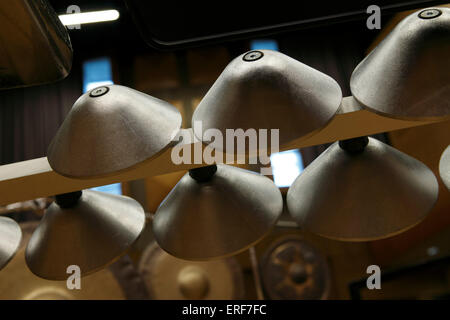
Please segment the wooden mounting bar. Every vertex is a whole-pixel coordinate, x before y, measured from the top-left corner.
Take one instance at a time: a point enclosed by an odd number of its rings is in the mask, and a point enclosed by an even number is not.
[[[150,176],[154,176],[201,166],[203,164],[187,164],[177,165],[172,162],[171,157],[172,145],[154,158],[146,161],[132,168],[104,178],[86,179],[75,179],[65,177],[54,172],[51,168],[46,157],[29,160],[0,166],[0,205],[39,198],[114,183],[128,181]],[[333,142],[339,140],[385,132],[411,127],[435,123],[449,120],[425,121],[407,121],[384,117],[363,109],[352,96],[344,98],[340,110],[329,124],[322,130],[316,134],[305,139],[300,139],[281,147],[282,150],[299,148]],[[195,148],[194,144],[202,145],[199,141],[189,144]]]

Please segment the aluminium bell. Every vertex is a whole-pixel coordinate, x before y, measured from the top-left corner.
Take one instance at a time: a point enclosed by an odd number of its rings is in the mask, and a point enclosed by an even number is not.
[[[450,190],[450,144],[444,151],[440,159],[439,166],[439,173],[442,180],[447,189]]]
[[[64,79],[70,72],[72,64],[73,51],[68,33],[56,13],[47,0],[36,1],[32,0],[22,0],[20,1],[0,1],[0,90],[49,83]]]
[[[6,266],[14,256],[19,248],[22,237],[21,227],[11,218],[7,217],[0,216],[0,270]]]
[[[300,226],[313,233],[332,239],[346,241],[372,241],[393,236],[412,228],[424,219],[437,201],[438,193],[438,182],[432,171],[421,162],[373,138],[362,137],[334,143],[308,166],[288,189],[287,204],[289,212]]]
[[[134,166],[157,155],[167,147],[175,137],[181,128],[181,115],[175,107],[164,101],[130,88],[118,85],[110,85],[96,88],[84,94],[77,100],[53,139],[48,149],[47,156],[49,163],[53,170],[62,175],[77,178],[88,178],[111,175]]]
[[[350,81],[351,91],[354,98],[366,108],[387,117],[409,120],[430,120],[450,117],[450,8],[438,7],[418,11],[411,14],[402,20],[390,33],[354,70]]]
[[[336,81],[330,77],[280,52],[269,50],[257,50],[242,54],[230,62],[201,101],[194,113],[192,119],[192,127],[197,138],[203,141],[202,132],[197,129],[196,122],[200,122],[204,131],[211,129],[218,129],[225,138],[227,129],[241,129],[245,131],[249,129],[279,129],[279,142],[281,146],[291,141],[309,136],[324,128],[334,116],[340,105],[342,98],[342,92]]]
[[[145,223],[145,212],[138,202],[128,197],[115,195],[91,190],[86,190],[56,196],[56,201],[48,207],[39,225],[32,235],[28,243],[25,254],[26,262],[30,270],[39,277],[50,280],[64,280],[68,278],[67,269],[71,266],[78,266],[82,277],[105,268],[123,255],[137,239],[143,230]]]
[[[155,239],[161,248],[173,256],[185,260],[209,260],[222,258],[236,254],[252,246],[270,232],[282,213],[283,203],[280,191],[270,179],[257,173],[226,165],[213,165],[207,167],[192,169],[181,179],[163,201],[157,210],[153,220],[153,231]]]

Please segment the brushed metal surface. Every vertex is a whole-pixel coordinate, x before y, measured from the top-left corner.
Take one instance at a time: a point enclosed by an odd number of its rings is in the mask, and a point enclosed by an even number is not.
[[[181,128],[181,115],[175,107],[166,102],[130,88],[118,85],[110,85],[105,87],[96,88],[84,94],[77,100],[49,146],[47,155],[50,166],[58,173],[70,177],[87,178],[110,175],[134,166],[158,154],[166,148]],[[103,88],[108,88],[107,92],[101,91]],[[96,91],[102,93],[97,95]]]
[[[0,217],[0,270],[5,267],[14,256],[19,248],[22,236],[22,233],[20,227],[13,219],[6,217]]]
[[[79,265],[82,276],[90,274],[104,268],[119,258],[131,246],[141,233],[145,224],[145,214],[143,209],[134,199],[90,190],[85,190],[75,206],[71,208],[63,209],[55,203],[50,205],[36,230],[33,234],[27,246],[25,255],[27,264],[31,271],[39,277],[51,280],[63,280],[67,278],[66,268],[71,265]]]
[[[336,81],[330,77],[290,57],[279,52],[268,50],[259,50],[245,53],[231,61],[201,101],[194,113],[192,123],[196,137],[201,139],[201,134],[194,126],[194,121],[202,121],[203,130],[215,128],[221,131],[225,138],[226,129],[279,129],[280,146],[293,140],[310,135],[326,126],[336,113],[342,100],[342,92]],[[263,52],[263,57],[256,53]]]
[[[366,108],[385,116],[409,120],[420,120],[450,117],[450,8],[438,7],[442,14],[432,18],[423,19],[418,16],[422,10],[413,13],[402,20],[380,44],[355,68],[350,81],[351,91],[354,97]]]
[[[217,165],[217,171],[210,181],[202,183],[197,182],[187,173],[172,190],[164,200],[156,212],[153,222],[153,230],[156,241],[166,251],[176,257],[186,260],[206,260],[233,255],[246,249],[261,239],[269,232],[275,224],[282,211],[283,203],[280,191],[269,178],[253,172],[225,165]]]
[[[384,238],[398,234],[414,226],[423,220],[434,205],[438,196],[438,182],[432,171],[419,161],[373,138],[369,138],[369,143],[362,153],[350,154],[339,147],[338,141],[333,144],[305,169],[288,190],[287,199],[288,210],[294,219],[304,228],[314,233],[328,238],[345,241],[366,241]]]
[[[25,262],[25,252],[26,246],[32,234],[38,225],[40,221],[28,221],[20,224],[22,231],[22,240],[17,253],[8,265],[4,268],[0,274],[0,300],[89,300],[93,299],[98,300],[137,299],[135,298],[144,299],[148,298],[145,288],[145,283],[138,273],[131,260],[127,255],[124,255],[109,267],[85,277],[82,279],[81,290],[68,290],[66,281],[58,281],[46,280],[36,276],[30,271]]]
[[[0,1],[0,89],[6,89],[48,83],[63,79],[69,74],[72,64],[73,53],[68,33],[47,0],[22,0],[20,1]]]
[[[440,176],[442,180],[446,187],[450,190],[450,145],[449,145],[442,154],[439,165],[439,170]]]

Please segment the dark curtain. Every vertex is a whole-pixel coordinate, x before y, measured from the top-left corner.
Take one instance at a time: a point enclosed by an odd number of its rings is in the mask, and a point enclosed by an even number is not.
[[[73,104],[82,93],[82,84],[80,63],[74,61],[70,75],[63,80],[50,84],[17,89],[0,90],[0,164],[4,164],[36,158],[45,156],[48,145]]]

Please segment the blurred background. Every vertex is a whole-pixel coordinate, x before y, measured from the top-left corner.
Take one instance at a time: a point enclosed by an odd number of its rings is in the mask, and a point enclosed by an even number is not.
[[[272,32],[255,32],[245,35],[231,35],[209,39],[206,35],[221,33],[221,20],[213,14],[222,11],[228,20],[236,19],[234,27],[245,21],[249,24],[241,27],[248,28],[261,21],[269,21],[268,25],[283,22],[278,19],[281,15],[288,21],[293,20],[296,12],[286,7],[271,18],[264,9],[259,17],[256,9],[247,20],[235,15],[229,6],[209,8],[209,15],[200,14],[195,8],[171,10],[172,3],[159,6],[138,1],[50,0],[57,14],[65,14],[69,6],[75,4],[84,12],[100,10],[118,10],[117,20],[82,25],[69,31],[74,53],[72,68],[68,77],[56,83],[25,88],[0,91],[0,165],[45,156],[48,145],[73,104],[81,94],[99,85],[115,83],[133,88],[169,102],[178,108],[183,118],[183,127],[189,128],[192,114],[199,102],[229,62],[238,55],[253,49],[270,49],[279,51],[333,77],[340,84],[344,96],[350,96],[349,81],[353,69],[389,32],[400,20],[413,11],[395,9],[382,11],[381,30],[369,30],[366,26],[367,14],[332,18],[293,28],[281,27]],[[362,243],[348,243],[330,240],[304,232],[285,213],[273,232],[256,246],[234,257],[216,262],[192,263],[170,257],[155,244],[151,231],[152,215],[166,195],[186,171],[95,188],[103,191],[130,196],[139,201],[146,210],[148,223],[146,229],[129,253],[107,269],[83,278],[83,291],[68,291],[63,283],[36,278],[26,267],[23,248],[0,274],[0,299],[218,299],[438,299],[450,297],[450,195],[441,182],[438,202],[425,221],[400,235],[384,240]],[[439,158],[449,141],[448,122],[376,135],[375,137],[422,161],[438,175]],[[271,155],[272,177],[284,195],[292,182],[328,145],[321,145]],[[20,222],[24,233],[24,244],[52,199],[38,199],[33,201],[1,207],[0,212]],[[366,290],[367,265],[378,264],[383,271],[383,290]],[[310,254],[313,277],[304,280],[296,269],[298,255]],[[290,265],[281,270],[275,257],[281,252],[290,257]],[[311,4],[310,10],[331,10],[321,15],[331,15],[338,5],[321,9],[319,4]],[[181,289],[194,283],[197,290]],[[342,5],[342,13],[348,10]]]

